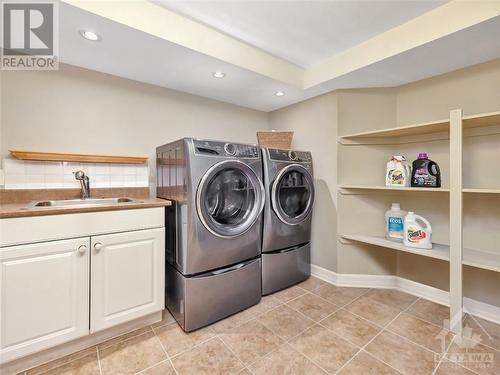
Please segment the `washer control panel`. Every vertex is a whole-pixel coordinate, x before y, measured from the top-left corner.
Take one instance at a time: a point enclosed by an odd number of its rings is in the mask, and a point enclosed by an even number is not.
[[[196,154],[201,155],[207,155],[231,157],[242,158],[259,158],[259,151],[257,146],[253,145],[242,144],[227,142],[212,141],[198,140],[193,140],[193,144]]]
[[[268,148],[269,155],[271,160],[280,161],[285,161],[301,163],[312,163],[312,156],[310,152],[298,151],[292,150],[274,149]]]

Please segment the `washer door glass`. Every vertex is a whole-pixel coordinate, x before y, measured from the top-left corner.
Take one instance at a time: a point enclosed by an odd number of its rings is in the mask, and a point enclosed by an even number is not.
[[[256,174],[248,165],[238,161],[231,160],[218,163],[209,170],[200,183],[197,194],[197,203],[198,213],[202,222],[209,231],[220,237],[234,237],[245,232],[254,224],[262,210],[263,204],[263,186]]]
[[[312,176],[302,165],[294,164],[286,167],[278,174],[273,185],[272,192],[272,200],[273,208],[277,216],[285,223],[294,225],[299,223],[306,219],[312,210],[312,206],[314,199],[314,188]]]

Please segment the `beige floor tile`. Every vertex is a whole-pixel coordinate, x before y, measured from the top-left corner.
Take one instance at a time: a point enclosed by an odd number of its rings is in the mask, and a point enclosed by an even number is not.
[[[275,293],[271,295],[273,297],[278,300],[282,302],[286,302],[298,297],[306,293],[308,291],[297,286],[292,286],[290,287]]]
[[[406,312],[410,314],[437,325],[449,328],[449,322],[450,316],[449,307],[442,305],[423,299],[419,299],[416,303],[411,306]]]
[[[75,360],[89,355],[97,353],[96,347],[92,345],[92,347],[82,350],[60,358],[54,360],[46,363],[39,366],[26,371],[26,375],[36,375],[44,373],[51,369],[55,368]]]
[[[252,320],[225,333],[218,335],[237,357],[246,365],[251,363],[267,354],[277,347],[282,343],[282,339],[281,339],[262,324],[256,320]]]
[[[151,331],[138,336],[134,337],[99,351],[99,355],[102,373],[103,375],[114,374],[112,375],[123,374],[134,374],[166,359],[166,356],[157,337]]]
[[[98,352],[82,357],[58,367],[52,369],[44,373],[44,375],[100,375],[97,353]]]
[[[246,309],[221,320],[209,326],[210,329],[217,333],[223,333],[231,329],[249,321],[250,320],[255,318],[260,314],[257,314],[253,311]]]
[[[440,365],[438,369],[436,370],[435,375],[476,375],[473,372],[455,363],[451,362],[443,361]]]
[[[147,326],[142,328],[134,330],[100,343],[97,347],[101,350],[118,343],[124,341],[133,337],[135,337],[148,332],[152,332],[152,328],[149,326]]]
[[[397,290],[389,289],[371,289],[365,296],[370,298],[378,302],[403,310],[407,309],[411,304],[417,300],[417,297],[411,295]]]
[[[242,370],[244,366],[237,358],[224,344],[219,338],[214,338],[190,350],[179,355],[172,359],[173,365],[179,375],[218,375],[235,374]]]
[[[427,322],[408,314],[404,313],[399,316],[387,327],[387,330],[400,335],[435,352],[444,354],[448,348],[454,336],[451,332],[443,328]]]
[[[308,293],[304,295],[286,303],[291,307],[297,310],[306,316],[313,320],[317,322],[329,315],[338,309],[339,307],[311,293]]]
[[[472,328],[474,334],[480,335],[480,342],[485,345],[489,346],[498,350],[500,350],[500,325],[494,323],[471,315],[467,315],[464,321],[464,326]]]
[[[360,296],[368,291],[368,289],[364,288],[337,287],[331,284],[327,284],[313,291],[313,293],[325,299],[334,304],[339,306],[343,306],[351,302]]]
[[[250,318],[255,318],[260,315],[284,303],[271,295],[268,296],[263,296],[261,300],[258,304],[251,307],[246,310],[247,314]]]
[[[378,359],[386,363],[406,375],[431,375],[439,362],[434,353],[408,341],[390,332],[383,332],[378,336],[366,347],[366,351]]]
[[[269,307],[269,308],[273,308],[283,304],[283,302],[277,298],[272,295],[267,295],[269,296],[262,296],[261,301],[261,303],[263,303]]]
[[[338,374],[341,375],[400,375],[400,372],[399,372],[370,355],[366,352],[362,351],[355,356],[353,360],[346,365]]]
[[[320,279],[313,276],[310,276],[308,279],[298,284],[298,286],[306,290],[311,291],[315,290],[324,285],[325,285],[329,284]]]
[[[158,322],[153,324],[152,327],[159,327],[163,325],[170,324],[175,322],[175,319],[171,314],[168,309],[164,309],[162,312],[162,320]]]
[[[345,340],[327,330],[322,326],[316,325],[295,338],[290,343],[291,346],[319,365],[323,369],[332,374],[339,369],[350,359],[354,356],[359,349]]]
[[[462,366],[467,368],[480,375],[496,375],[500,374],[500,352],[471,340],[463,338],[456,337],[450,348],[446,357],[449,360],[453,362],[457,362]]]
[[[175,371],[171,364],[169,360],[166,360],[152,367],[145,370],[140,373],[142,375],[175,375]]]
[[[254,375],[327,375],[324,371],[304,356],[296,351],[288,345],[284,345],[264,358],[258,361],[249,367],[251,371]]]
[[[383,326],[390,322],[393,319],[400,313],[399,309],[381,303],[365,296],[362,296],[351,304],[346,307],[347,310],[364,318],[376,324]]]
[[[381,328],[367,321],[352,314],[345,310],[340,310],[319,323],[335,333],[339,336],[344,338],[359,346],[364,346],[380,332]]]
[[[174,356],[184,351],[188,350],[201,343],[215,336],[215,334],[209,326],[192,332],[186,333],[176,324],[172,324],[170,325],[162,326],[154,329],[154,330],[165,350],[170,357]]]
[[[286,340],[290,339],[314,324],[314,322],[296,311],[285,305],[282,305],[264,314],[258,318],[260,322],[276,334]]]

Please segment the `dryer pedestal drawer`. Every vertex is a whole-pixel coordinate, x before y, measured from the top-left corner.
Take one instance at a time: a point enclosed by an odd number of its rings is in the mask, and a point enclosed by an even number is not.
[[[310,258],[310,242],[305,245],[280,252],[268,253],[262,253],[262,294],[265,295],[272,293],[307,279],[311,275]]]
[[[220,269],[194,277],[185,277],[167,263],[166,282],[166,306],[185,331],[192,331],[215,322],[258,303],[261,298],[261,259],[257,258],[231,267]]]

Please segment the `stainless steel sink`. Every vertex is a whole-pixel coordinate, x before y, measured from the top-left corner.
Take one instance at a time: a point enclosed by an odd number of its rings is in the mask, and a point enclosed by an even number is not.
[[[33,202],[28,205],[28,208],[43,207],[64,207],[87,206],[96,206],[103,205],[140,202],[140,201],[130,198],[122,197],[117,198],[91,198],[83,199],[61,200],[49,200],[39,201]]]

